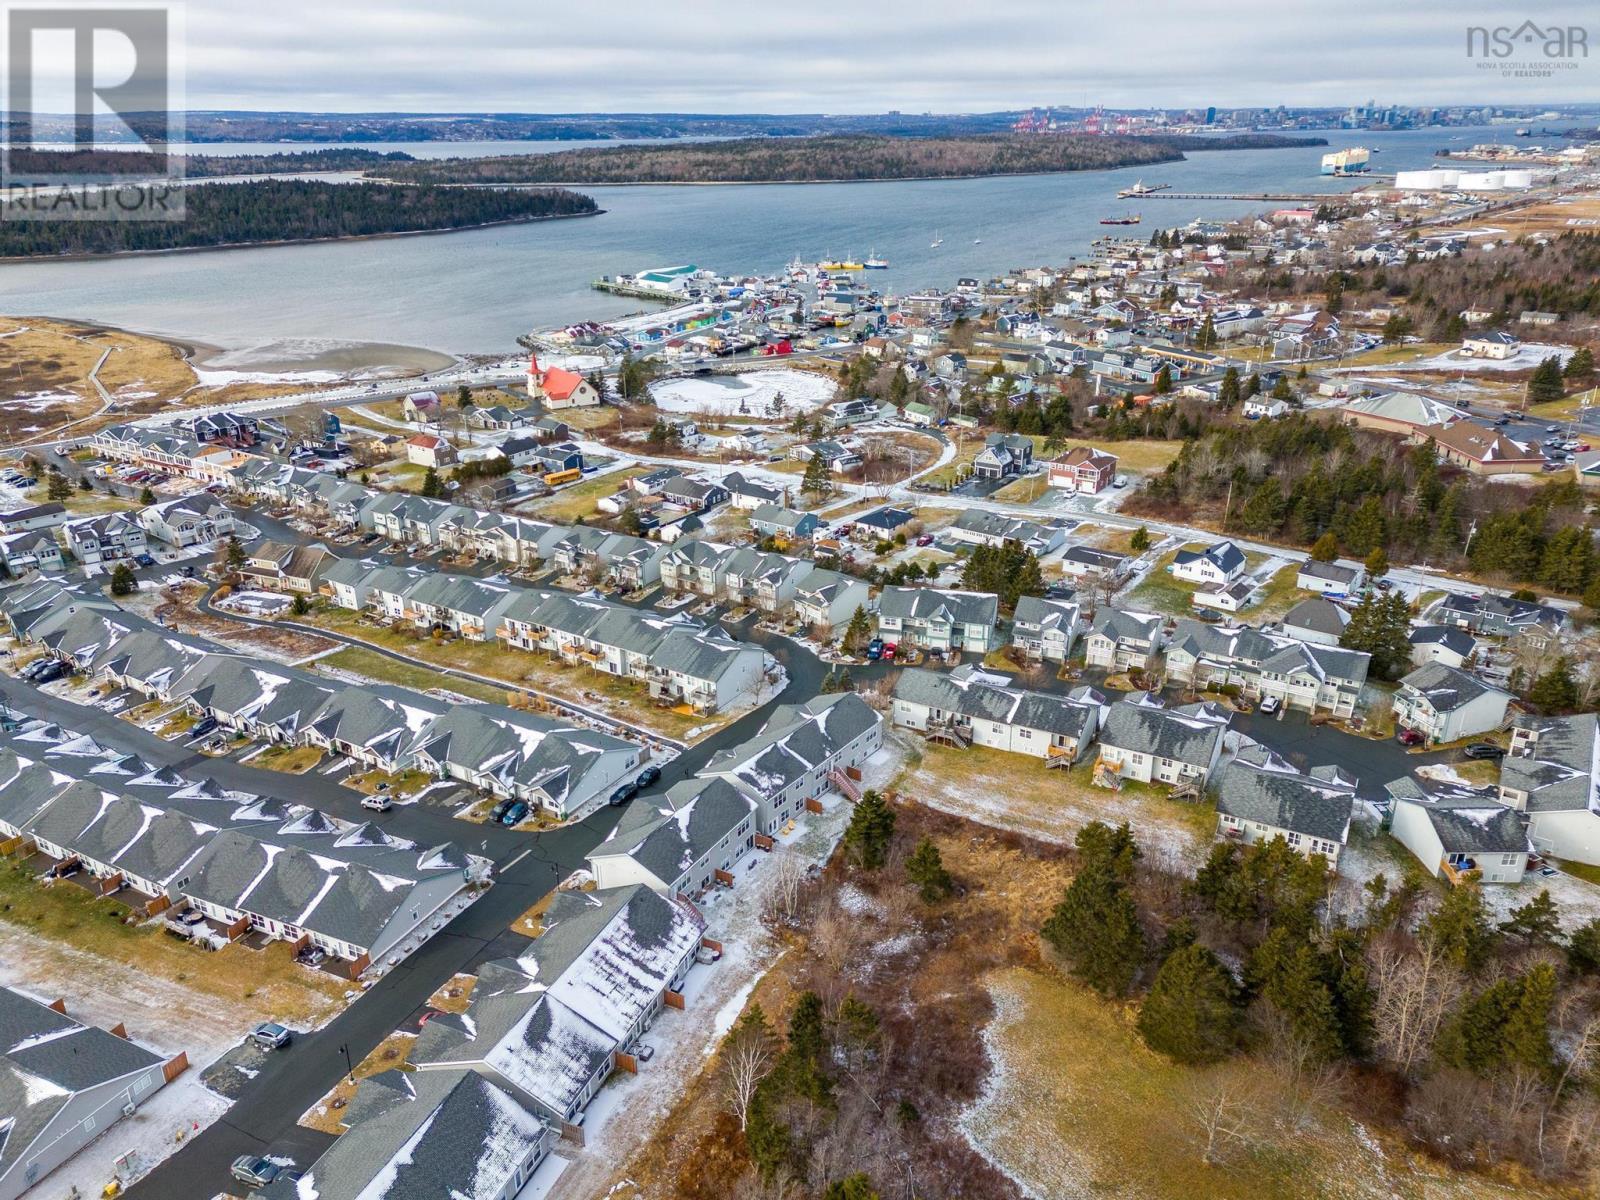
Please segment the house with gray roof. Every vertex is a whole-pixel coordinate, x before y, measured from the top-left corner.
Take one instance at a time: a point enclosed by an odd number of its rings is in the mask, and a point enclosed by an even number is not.
[[[1354,715],[1371,659],[1367,653],[1307,642],[1242,626],[1217,626],[1189,619],[1178,619],[1166,647],[1168,677],[1196,688],[1235,686],[1251,698],[1275,697],[1285,706],[1310,712],[1327,711],[1337,716]]]
[[[1085,656],[1087,665],[1104,669],[1113,673],[1148,669],[1164,643],[1166,617],[1160,614],[1118,609],[1105,606],[1097,610],[1085,635]]]
[[[543,931],[517,958],[491,961],[480,970],[467,1013],[436,1015],[420,1031],[410,1059],[419,1072],[474,1070],[580,1140],[581,1113],[617,1064],[617,1055],[627,1053],[669,1002],[681,1005],[683,986],[702,941],[704,923],[691,908],[637,884],[594,892],[558,891],[542,918]]]
[[[1146,693],[1134,693],[1107,708],[1099,732],[1100,755],[1096,774],[1110,773],[1119,779],[1176,784],[1194,780],[1204,784],[1218,764],[1230,718],[1229,711],[1216,705],[1197,704],[1168,709]]]
[[[1127,571],[1132,560],[1129,556],[1084,545],[1069,546],[1061,555],[1062,573],[1075,580],[1117,580]]]
[[[1219,837],[1250,843],[1263,842],[1281,836],[1289,848],[1304,856],[1323,855],[1331,871],[1337,871],[1339,857],[1347,841],[1356,795],[1357,779],[1335,766],[1320,766],[1303,773],[1286,760],[1262,745],[1249,746],[1217,769],[1210,782],[1216,793]]]
[[[660,576],[663,587],[670,592],[687,592],[706,597],[720,597],[725,590],[726,562],[732,551],[730,547],[697,538],[685,538],[676,541],[660,562]]]
[[[1414,627],[1409,634],[1412,664],[1419,667],[1431,662],[1437,662],[1453,668],[1464,669],[1477,650],[1477,640],[1465,629],[1455,626],[1433,624]]]
[[[1565,626],[1567,617],[1561,610],[1534,602],[1491,593],[1477,594],[1452,593],[1443,599],[1434,611],[1435,619],[1443,624],[1458,626],[1475,634],[1499,637],[1530,635],[1547,639],[1559,633]]]
[[[1244,573],[1247,563],[1244,553],[1229,539],[1196,550],[1184,549],[1178,551],[1169,569],[1175,578],[1199,584],[1222,586],[1230,583]]]
[[[1456,885],[1469,879],[1483,883],[1518,884],[1523,881],[1530,851],[1529,836],[1522,815],[1496,797],[1493,788],[1477,789],[1450,782],[1408,775],[1385,785],[1394,805],[1388,833],[1407,848],[1431,875]]]
[[[758,735],[716,754],[700,772],[701,778],[724,777],[757,799],[761,806],[757,833],[771,835],[800,814],[806,802],[831,792],[852,795],[855,775],[883,743],[883,718],[853,692],[819,696],[802,704],[777,706]]]
[[[902,671],[893,688],[892,718],[895,725],[963,748],[972,744],[1069,764],[1081,759],[1094,736],[1104,707],[1102,698],[1086,687],[1065,696],[1013,687],[1011,676],[981,670],[973,664],[966,664],[946,673],[911,667]]]
[[[998,597],[989,593],[931,588],[890,586],[883,589],[879,598],[878,633],[884,640],[946,651],[964,649],[984,655],[999,644],[996,627],[999,613]]]
[[[1077,601],[1031,595],[1018,598],[1011,623],[1011,644],[1023,653],[1046,662],[1066,662],[1072,655],[1072,646],[1083,626],[1083,617]]]
[[[1401,728],[1415,730],[1434,742],[1449,742],[1496,729],[1504,723],[1511,696],[1464,671],[1431,661],[1402,677],[1393,705],[1394,717]]]
[[[996,546],[1019,545],[1040,557],[1062,546],[1068,529],[1068,523],[1057,520],[1032,520],[989,510],[968,508],[945,531],[945,536],[951,540],[972,545]]]
[[[1595,713],[1585,713],[1567,717],[1517,716],[1508,753],[1501,761],[1498,797],[1525,816],[1533,844],[1539,851],[1579,862],[1600,865],[1600,734]]]
[[[743,546],[732,551],[723,562],[724,589],[728,598],[736,603],[748,604],[767,614],[787,613],[802,582],[814,568],[810,561],[780,554],[761,551],[751,546]]]
[[[731,502],[735,508],[753,510],[764,505],[785,505],[787,500],[786,489],[776,484],[749,477],[742,473],[735,471],[724,476],[721,483],[729,493]]]
[[[824,637],[834,632],[842,633],[857,610],[867,611],[870,607],[870,588],[866,581],[858,577],[822,567],[813,567],[797,585],[793,599],[794,612],[797,618],[808,627],[814,636]]]
[[[750,524],[752,531],[762,537],[778,537],[793,542],[808,541],[821,523],[815,513],[797,511],[772,504],[762,504],[751,511]]]
[[[612,836],[589,853],[588,860],[599,890],[642,883],[663,894],[698,899],[717,886],[734,886],[734,866],[756,846],[760,803],[730,779],[720,778],[686,779],[659,796],[654,796],[628,807]]]
[[[1284,634],[1299,641],[1329,646],[1338,646],[1344,630],[1351,618],[1348,610],[1318,595],[1299,602],[1283,616],[1280,627]]]
[[[1301,590],[1311,591],[1320,594],[1349,594],[1358,590],[1364,580],[1365,572],[1363,566],[1341,564],[1337,562],[1325,562],[1308,558],[1297,568],[1296,587]]]
[[[0,986],[0,1200],[18,1200],[74,1156],[163,1087],[183,1067],[181,1058],[170,1065],[159,1055],[136,1044],[128,1036],[78,1022],[66,1014],[64,1003],[47,1004]]]
[[[557,1141],[558,1131],[506,1089],[473,1070],[402,1071],[395,1069],[363,1080],[340,1118],[345,1131],[297,1180],[282,1174],[267,1187],[252,1193],[252,1200],[367,1200],[381,1193],[385,1200],[429,1200],[458,1196],[481,1200],[514,1200]]]

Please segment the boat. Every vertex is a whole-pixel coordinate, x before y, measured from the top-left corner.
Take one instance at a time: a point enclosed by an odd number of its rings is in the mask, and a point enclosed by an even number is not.
[[[1102,225],[1138,225],[1141,221],[1141,214],[1133,214],[1120,217],[1112,217],[1102,218],[1099,223]]]
[[[875,250],[870,253],[864,263],[864,269],[873,270],[879,270],[888,269],[889,265],[887,261],[876,256]]]
[[[847,260],[839,261],[825,260],[817,264],[819,270],[832,271],[856,271],[866,269],[863,263]]]
[[[1144,185],[1141,179],[1130,187],[1122,189],[1117,193],[1117,198],[1131,198],[1149,195],[1166,190],[1170,190],[1172,184],[1162,183],[1154,185]]]
[[[930,244],[930,248],[939,248],[943,243],[942,235],[941,237],[937,232],[934,238]]]
[[[981,238],[976,238],[972,241],[974,245],[981,244],[982,240]]]

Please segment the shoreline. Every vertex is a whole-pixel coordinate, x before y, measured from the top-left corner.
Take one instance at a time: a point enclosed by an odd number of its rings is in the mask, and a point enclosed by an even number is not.
[[[523,224],[604,216],[606,209],[597,209],[593,212],[508,218],[501,220],[435,229],[401,230],[333,237],[276,239],[248,242],[235,242],[145,250],[125,250],[52,255],[0,256],[0,264],[39,264],[99,261],[133,258],[148,258],[160,256],[310,245],[322,245],[442,235]]]

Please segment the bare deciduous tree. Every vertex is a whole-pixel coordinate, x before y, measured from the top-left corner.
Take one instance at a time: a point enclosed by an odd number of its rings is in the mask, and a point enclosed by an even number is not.
[[[777,1041],[764,1020],[751,1019],[748,1013],[733,1029],[723,1043],[720,1054],[723,1094],[729,1108],[738,1119],[741,1131],[747,1129],[749,1109],[758,1086],[775,1067],[778,1055]]]
[[[1253,1130],[1259,1117],[1253,1098],[1243,1089],[1221,1074],[1211,1074],[1196,1080],[1186,1103],[1186,1110],[1191,1123],[1199,1135],[1200,1161],[1205,1166],[1221,1165],[1234,1151],[1247,1147],[1254,1139]]]
[[[1376,942],[1368,956],[1374,993],[1374,1020],[1377,1050],[1403,1074],[1409,1076],[1426,1060],[1440,1025],[1462,991],[1461,973],[1445,961],[1434,939],[1423,938],[1413,948],[1394,938]]]

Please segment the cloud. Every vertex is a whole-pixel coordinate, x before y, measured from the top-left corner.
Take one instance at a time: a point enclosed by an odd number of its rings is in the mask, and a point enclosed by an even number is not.
[[[1516,12],[1486,0],[1357,0],[1336,5],[1310,0],[1195,0],[1068,0],[975,4],[968,0],[891,0],[851,7],[704,0],[692,6],[630,0],[531,5],[504,0],[475,0],[466,12],[425,0],[275,0],[210,0],[186,7],[188,107],[349,111],[766,112],[986,111],[1042,104],[1126,106],[1344,105],[1373,98],[1392,103],[1573,103],[1600,100],[1600,28],[1591,36],[1597,60],[1551,80],[1509,79],[1479,69],[1464,52],[1468,24],[1517,24],[1526,16],[1581,25],[1594,19],[1591,6],[1541,0],[1536,12]]]

